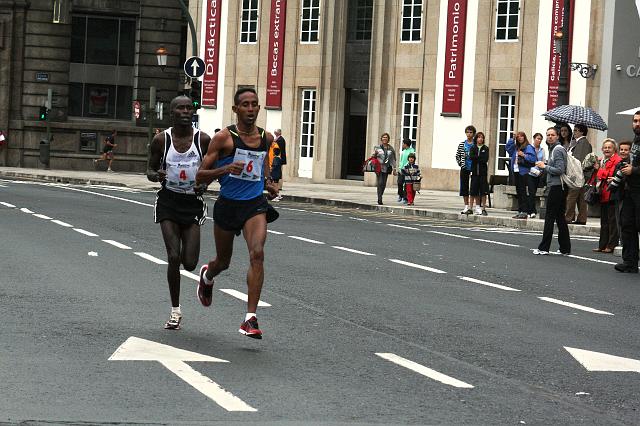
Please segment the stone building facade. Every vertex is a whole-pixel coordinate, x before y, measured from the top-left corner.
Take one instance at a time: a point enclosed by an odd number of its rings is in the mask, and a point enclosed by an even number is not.
[[[259,124],[270,130],[281,127],[287,142],[288,163],[284,178],[304,178],[319,182],[341,179],[365,180],[365,184],[374,184],[371,175],[363,176],[360,167],[384,131],[390,133],[397,150],[402,138],[410,138],[415,144],[419,163],[426,172],[425,187],[441,189],[458,189],[458,169],[454,159],[458,143],[464,139],[464,128],[471,123],[485,133],[491,150],[490,174],[506,175],[504,144],[512,130],[523,130],[530,136],[552,125],[542,117],[554,96],[554,86],[557,76],[553,70],[553,26],[564,0],[344,0],[259,0],[227,1],[203,0],[191,5],[193,16],[200,16],[199,39],[204,50],[213,11],[221,17],[219,25],[217,91],[218,102],[215,108],[205,106],[200,112],[201,128],[209,132],[233,122],[232,95],[238,87],[251,86],[257,89],[263,106]],[[572,0],[573,29],[568,36],[572,63],[601,64],[604,12],[608,0]],[[278,28],[284,35],[282,61],[281,106],[265,108],[274,53],[270,37],[275,29],[272,17],[277,7],[284,8],[285,30],[280,16]],[[569,103],[599,108],[601,66],[596,78],[585,79],[573,71],[570,76]],[[451,82],[448,74],[454,59],[458,62]],[[452,114],[445,100],[457,104]],[[592,143],[604,135],[593,133]]]
[[[0,128],[6,135],[8,143],[0,149],[0,165],[21,167],[43,167],[39,160],[40,141],[47,136],[46,122],[39,120],[40,108],[47,103],[48,91],[52,92],[52,103],[48,121],[52,138],[50,146],[50,167],[61,169],[94,169],[93,160],[102,151],[104,137],[117,130],[117,156],[113,168],[117,171],[141,171],[145,170],[150,112],[147,107],[151,85],[157,87],[157,98],[165,105],[184,87],[182,64],[184,60],[187,34],[185,21],[178,3],[159,0],[0,0]],[[157,65],[156,50],[163,46],[168,52],[167,66],[163,69]],[[156,127],[166,127],[168,111],[165,107],[163,120],[154,119]],[[135,101],[141,102],[140,118],[135,117],[133,107]]]

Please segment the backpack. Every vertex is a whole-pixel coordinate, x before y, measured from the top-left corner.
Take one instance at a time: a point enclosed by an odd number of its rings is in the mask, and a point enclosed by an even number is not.
[[[565,173],[561,175],[561,182],[565,185],[570,189],[581,189],[584,185],[584,176],[581,162],[571,154],[567,153],[567,164]]]

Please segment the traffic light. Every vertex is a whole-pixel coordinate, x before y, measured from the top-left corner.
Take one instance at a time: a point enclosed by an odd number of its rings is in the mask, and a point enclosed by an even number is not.
[[[39,116],[39,120],[42,121],[46,121],[48,118],[48,110],[46,106],[41,106],[40,109]]]
[[[191,97],[194,109],[197,110],[201,107],[201,84],[199,80],[192,80],[191,87],[190,97]]]

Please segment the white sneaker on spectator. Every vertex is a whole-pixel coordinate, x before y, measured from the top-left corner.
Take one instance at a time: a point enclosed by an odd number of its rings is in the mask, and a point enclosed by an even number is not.
[[[478,206],[477,205],[474,209],[474,210],[473,214],[476,215],[482,215],[482,208],[481,208]]]
[[[549,255],[549,253],[550,252],[541,250],[537,249],[534,249],[533,252],[534,255]]]

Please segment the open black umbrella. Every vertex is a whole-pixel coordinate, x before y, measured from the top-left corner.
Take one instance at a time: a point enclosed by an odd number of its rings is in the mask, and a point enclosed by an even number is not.
[[[546,118],[555,122],[561,122],[575,124],[582,124],[589,128],[600,130],[607,130],[608,126],[600,115],[591,108],[587,107],[572,105],[561,105],[542,114]]]

